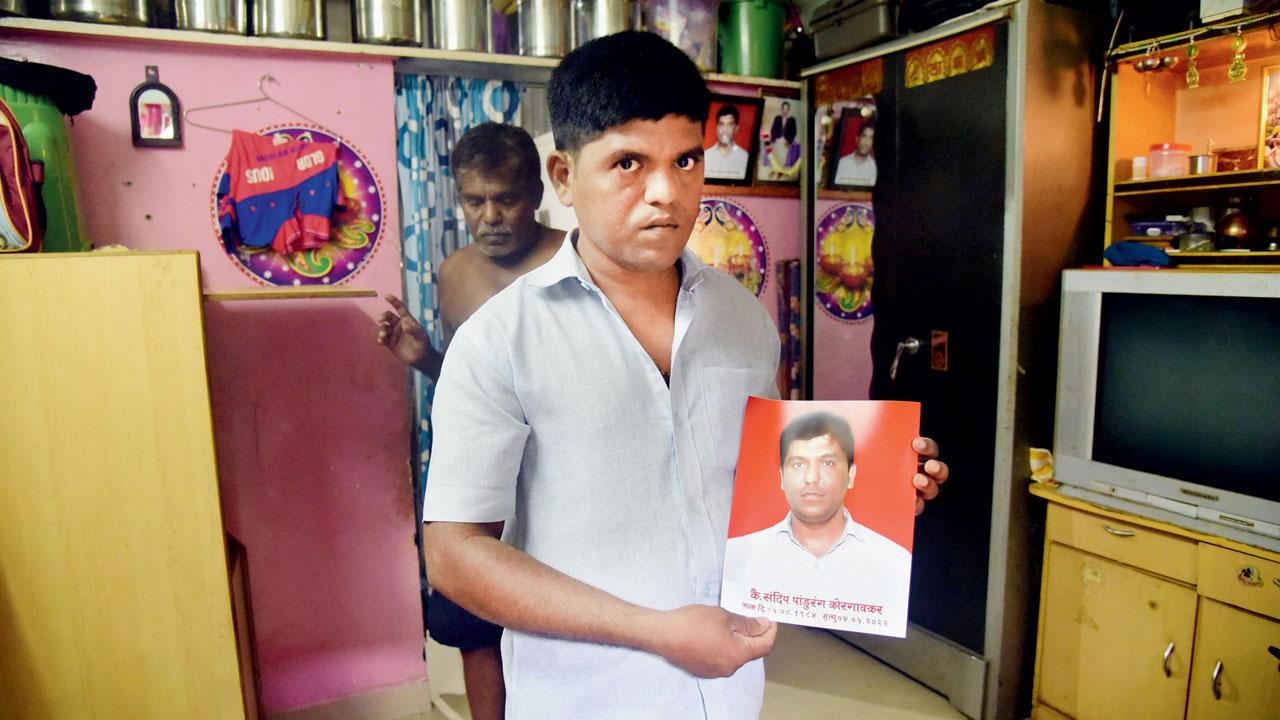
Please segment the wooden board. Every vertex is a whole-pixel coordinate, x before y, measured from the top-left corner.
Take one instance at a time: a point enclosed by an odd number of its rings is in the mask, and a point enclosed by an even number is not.
[[[7,361],[0,377],[3,430],[0,440],[0,717],[30,720],[94,718],[244,718],[232,618],[206,374],[197,254],[187,252],[11,256],[0,259],[0,343]]]

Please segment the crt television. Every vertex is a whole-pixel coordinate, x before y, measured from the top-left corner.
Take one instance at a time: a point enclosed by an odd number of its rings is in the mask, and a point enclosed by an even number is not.
[[[1280,552],[1280,273],[1108,269],[1066,271],[1063,275],[1061,324],[1054,440],[1055,473],[1063,494]]]

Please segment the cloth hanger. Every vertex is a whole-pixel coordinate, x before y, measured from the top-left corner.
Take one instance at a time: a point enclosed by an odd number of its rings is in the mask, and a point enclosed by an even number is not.
[[[324,126],[288,105],[269,95],[264,84],[269,82],[280,86],[279,81],[271,75],[262,75],[258,82],[259,97],[207,105],[188,109],[183,112],[184,119],[189,125],[221,133],[231,134],[231,130],[204,124],[191,120],[190,116],[193,113],[222,108],[264,102],[269,102],[292,113],[302,119],[322,129]]]

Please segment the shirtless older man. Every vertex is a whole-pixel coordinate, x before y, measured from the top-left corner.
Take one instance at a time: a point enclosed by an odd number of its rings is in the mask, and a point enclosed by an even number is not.
[[[533,217],[543,195],[539,156],[529,133],[515,126],[487,123],[467,132],[458,142],[451,157],[463,213],[473,243],[451,254],[439,267],[439,301],[445,348],[458,327],[490,298],[520,276],[547,261],[563,243],[564,233],[539,224]],[[475,617],[439,593],[432,594],[427,605],[427,630],[437,642],[461,649],[468,700],[473,718],[503,718],[505,699],[499,644],[501,628]],[[395,311],[385,311],[379,320],[378,342],[388,348],[399,360],[436,380],[444,355],[432,347],[426,332],[398,297],[386,297]]]

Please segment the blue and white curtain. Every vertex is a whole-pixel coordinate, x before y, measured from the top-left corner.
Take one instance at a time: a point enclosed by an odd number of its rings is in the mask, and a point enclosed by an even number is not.
[[[405,302],[431,335],[437,348],[442,347],[436,290],[438,266],[451,252],[471,242],[460,212],[449,159],[457,139],[470,129],[487,122],[517,123],[523,88],[514,82],[428,76],[396,75],[397,167],[401,214]],[[433,384],[419,373],[414,373],[419,477],[425,478],[431,440],[429,419]]]

